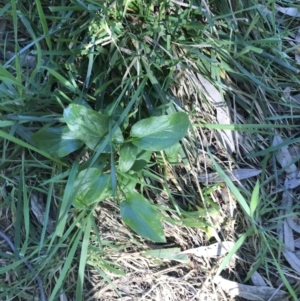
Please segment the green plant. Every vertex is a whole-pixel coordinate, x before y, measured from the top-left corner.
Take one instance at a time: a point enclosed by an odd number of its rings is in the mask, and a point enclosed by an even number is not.
[[[0,17],[0,134],[1,140],[0,181],[0,211],[10,213],[1,217],[1,227],[39,273],[44,282],[46,294],[51,301],[60,299],[95,300],[93,289],[106,292],[100,296],[105,300],[114,300],[107,285],[123,298],[118,286],[128,272],[128,283],[136,287],[132,274],[137,270],[153,279],[148,292],[157,296],[162,289],[154,283],[169,273],[164,262],[174,267],[180,250],[224,240],[236,241],[236,245],[222,263],[218,260],[204,260],[197,272],[207,279],[218,270],[232,279],[248,281],[257,270],[270,286],[276,287],[280,279],[293,297],[299,292],[299,284],[291,282],[288,276],[298,277],[279,251],[276,229],[285,219],[281,212],[277,194],[270,196],[274,185],[278,186],[285,169],[277,167],[272,154],[284,146],[295,147],[298,142],[299,114],[299,13],[293,1],[176,1],[170,0],[154,1],[144,0],[122,1],[32,1],[1,1]],[[0,269],[1,283],[0,299],[13,299],[17,296],[33,301],[32,276],[23,266],[23,262],[1,250],[1,260],[7,260]],[[177,300],[197,299],[197,292],[205,293],[199,286],[198,278],[189,276],[196,265],[185,264],[187,275],[177,283]],[[253,177],[237,184],[227,180],[222,171],[246,167],[262,170],[258,185]],[[165,243],[158,247],[130,232],[121,219],[132,229],[150,240],[163,242],[162,220],[169,242],[175,244],[171,251]],[[32,215],[31,198],[39,192],[45,207],[39,219]],[[205,178],[216,169],[222,181],[211,186],[198,182],[200,172]],[[191,123],[189,134],[179,142],[188,126],[176,127],[179,116],[185,116],[182,111],[188,112]],[[54,233],[46,230],[52,209],[56,210]],[[212,300],[221,288],[209,286],[206,299]],[[284,142],[274,147],[270,142],[275,135],[283,136]],[[166,133],[156,125],[167,120],[172,125]],[[143,267],[140,263],[149,255],[158,258],[160,263],[150,259]],[[240,268],[227,269],[226,262],[232,263]],[[15,277],[15,268],[23,276],[22,281]],[[220,166],[214,165],[207,149],[211,150],[212,156]],[[89,283],[94,270],[97,282]],[[299,205],[295,201],[293,211],[299,211]],[[173,268],[172,277],[180,269]],[[127,262],[115,259],[127,257]],[[193,294],[190,298],[185,295],[187,291]],[[131,298],[140,299],[137,293]]]
[[[66,156],[86,145],[90,151],[101,153],[96,162],[89,162],[88,167],[78,171],[73,187],[78,191],[72,204],[76,209],[81,210],[89,209],[105,199],[113,197],[120,202],[121,214],[122,219],[129,227],[142,236],[156,242],[166,242],[161,223],[161,216],[149,201],[148,202],[136,188],[137,184],[141,182],[141,176],[146,166],[150,161],[152,153],[169,149],[185,136],[189,126],[188,116],[184,112],[179,112],[168,115],[151,117],[136,121],[134,117],[129,118],[119,117],[114,113],[118,108],[98,112],[82,105],[71,104],[64,111],[64,120],[66,125],[55,127],[44,127],[30,137],[36,145],[53,156],[60,157]],[[174,156],[178,156],[179,148]]]

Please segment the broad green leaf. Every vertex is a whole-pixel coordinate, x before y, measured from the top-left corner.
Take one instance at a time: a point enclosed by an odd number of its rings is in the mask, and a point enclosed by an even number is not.
[[[179,112],[171,115],[162,116],[158,117],[151,117],[140,121],[133,125],[131,131],[132,143],[138,147],[145,150],[152,151],[158,151],[163,150],[170,147],[184,137],[188,129],[189,125],[189,120],[187,115],[183,112]]]
[[[87,109],[91,109],[92,111],[92,107],[87,103],[83,97],[77,97],[73,100],[73,104],[76,104],[81,105],[87,108]]]
[[[74,201],[73,205],[78,208],[83,209],[92,204],[96,202],[99,202],[109,197],[112,195],[111,188],[111,179],[110,175],[105,174],[103,175],[101,170],[97,168],[89,168],[89,169],[81,171],[77,176],[74,184],[74,188],[79,187],[78,192]]]
[[[23,147],[34,151],[51,160],[60,164],[64,166],[66,166],[68,165],[64,162],[60,160],[55,157],[50,155],[49,153],[42,150],[28,143],[23,141],[24,140],[19,139],[12,135],[7,133],[4,131],[0,130],[0,138],[3,138],[8,140],[14,143],[18,146],[22,146]]]
[[[64,110],[64,118],[69,128],[74,134],[77,139],[85,143],[90,149],[95,150],[105,139],[108,134],[109,128],[109,121],[110,117],[101,113],[97,112],[82,105],[72,104]],[[120,128],[118,127],[113,134],[113,142],[118,143],[124,143],[124,138]],[[108,152],[112,152],[111,148],[108,144],[103,151]]]
[[[121,130],[119,126],[113,134],[112,138],[113,142],[117,143],[118,144],[122,144],[124,142],[124,138]]]
[[[151,157],[152,153],[151,151],[145,151],[143,150],[138,154],[134,163],[131,169],[132,171],[136,172],[140,172],[146,166],[149,161]]]
[[[122,174],[119,170],[118,173],[118,181],[122,190],[125,193],[134,191],[134,190],[138,183],[140,183],[140,179],[139,178],[134,172],[130,171],[123,173]]]
[[[166,149],[164,151],[166,155],[169,162],[172,163],[178,163],[178,156],[179,150],[181,147],[180,143],[178,141],[177,143]]]
[[[130,143],[126,143],[122,145],[120,149],[119,168],[121,172],[127,172],[133,165],[136,159],[139,149],[134,145]]]
[[[109,119],[110,117],[89,109],[81,105],[72,104],[64,110],[64,118],[69,128],[75,134],[76,138],[82,141],[90,148],[94,150],[99,145],[99,141],[108,133],[109,125]]]
[[[57,157],[64,157],[80,148],[84,144],[80,140],[76,139],[74,132],[70,131],[68,127],[64,126],[65,127],[50,128],[52,127],[43,128],[31,136],[31,138],[36,145],[41,149],[48,152],[50,154]]]
[[[159,218],[159,214],[152,208],[150,203],[141,195],[137,193],[128,193],[126,196],[126,200],[122,201],[120,206],[121,216],[125,224],[137,233],[143,237],[147,238],[155,242],[166,242],[162,225]]]
[[[119,100],[115,100],[117,101],[113,102],[106,107],[104,111],[104,114],[106,114],[112,117],[115,122],[117,122],[120,117],[123,113],[124,112],[124,108],[119,105],[117,105],[119,102]],[[120,125],[123,131],[126,130],[129,124],[130,114],[126,115],[128,116],[123,116],[125,117],[123,121]]]

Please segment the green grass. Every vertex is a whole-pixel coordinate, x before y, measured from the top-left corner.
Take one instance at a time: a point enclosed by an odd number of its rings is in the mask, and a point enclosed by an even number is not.
[[[252,277],[257,271],[269,286],[282,289],[294,300],[299,299],[298,273],[284,257],[284,240],[278,233],[291,212],[280,194],[272,194],[275,190],[283,188],[286,174],[298,161],[298,153],[280,163],[280,151],[286,147],[290,153],[298,146],[299,104],[295,99],[299,91],[299,65],[294,57],[298,52],[297,36],[300,17],[278,12],[278,6],[300,8],[292,1],[205,1],[192,3],[177,1],[29,1],[0,1],[0,135],[1,139],[0,182],[0,230],[8,235],[17,249],[33,266],[42,279],[47,300],[112,300],[127,296],[132,300],[153,299],[167,291],[169,300],[198,300],[203,293],[209,300],[229,298],[212,280],[218,274],[227,279],[250,285],[255,284]],[[0,243],[0,300],[39,300],[39,291],[32,274],[5,243]],[[223,258],[193,259],[174,253],[188,249],[227,240],[236,242],[235,247]],[[259,176],[236,182],[231,181],[224,171],[238,168],[262,169]],[[217,171],[223,179],[222,183],[199,183],[198,175]],[[297,212],[297,186],[293,191],[293,211]],[[297,233],[285,229],[285,235],[297,239]],[[273,138],[281,136],[283,141],[273,146]],[[197,275],[203,280],[199,285]]]

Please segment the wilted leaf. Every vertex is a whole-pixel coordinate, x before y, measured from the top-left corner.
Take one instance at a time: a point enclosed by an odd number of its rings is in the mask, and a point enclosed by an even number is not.
[[[297,34],[296,32],[295,41],[298,46],[300,43],[300,29],[299,27]],[[296,49],[295,58],[297,63],[299,64],[300,62],[300,56],[299,49]],[[293,96],[295,99],[297,95],[298,100],[300,95],[300,94],[296,95]],[[299,104],[299,99],[298,102]]]
[[[286,218],[287,221],[290,227],[295,231],[299,233],[300,233],[300,219],[296,213],[293,214],[293,215]]]
[[[298,273],[300,273],[300,261],[294,253],[286,249],[284,251],[283,249],[283,254],[286,259],[289,263],[292,268]]]
[[[36,145],[36,146],[54,156],[60,157],[64,157],[82,147],[83,145],[82,141],[78,140],[74,132],[70,131],[69,127],[63,126],[65,127],[58,127],[54,128],[48,127],[49,128],[44,128],[40,130],[31,136],[31,138]]]
[[[19,56],[21,66],[29,69],[33,69],[37,67],[37,57],[33,55],[31,55],[27,53],[21,53],[23,54],[18,54]],[[16,56],[15,52],[11,51],[6,51],[5,53],[6,59],[7,61],[15,58]],[[41,65],[43,65],[45,64],[45,60],[43,58],[41,61]]]
[[[292,145],[288,147],[288,150],[293,160],[294,159],[295,159],[299,157],[300,159],[300,146],[294,145]]]
[[[297,8],[293,7],[282,7],[278,5],[275,5],[276,10],[286,15],[293,17],[300,17],[300,13]]]
[[[255,169],[237,169],[225,173],[232,181],[238,181],[259,175],[261,172],[261,170]],[[218,175],[218,173],[209,173],[211,174],[207,174],[198,176],[198,180],[203,183],[208,182],[212,183],[223,182],[224,180],[223,178]]]
[[[55,221],[49,213],[46,220],[46,207],[42,198],[40,194],[32,193],[31,197],[30,198],[30,208],[33,213],[38,221],[42,226],[46,224],[47,222],[47,226],[46,229],[49,234],[53,233],[55,229]]]
[[[166,240],[164,234],[163,228],[157,212],[152,208],[150,203],[141,195],[137,193],[128,193],[125,200],[121,202],[120,208],[121,212],[121,216],[125,224],[141,236],[149,239],[156,242],[165,242]]]
[[[273,17],[272,19],[273,15],[272,11],[267,8],[266,7],[266,6],[259,4],[257,5],[257,9],[265,18],[269,18],[267,20],[273,19]]]
[[[291,208],[293,203],[293,188],[297,187],[300,183],[297,173],[297,168],[295,164],[290,164],[292,161],[292,157],[287,147],[284,146],[276,152],[276,158],[280,165],[286,170],[287,176],[284,185],[286,189],[282,195],[282,203],[285,208]],[[291,266],[295,271],[300,272],[300,261],[294,253],[295,249],[294,236],[290,223],[292,226],[294,221],[289,218],[285,218],[283,226],[283,232],[285,247],[283,251],[284,256]],[[279,136],[275,136],[273,141],[273,145],[277,145],[283,142]],[[282,234],[279,230],[279,240],[282,240]],[[285,214],[289,212],[282,211],[282,214]]]
[[[287,179],[284,184],[285,188],[288,189],[293,189],[299,186],[300,184],[300,178],[293,178],[291,179]]]
[[[217,114],[217,120],[219,124],[231,124],[230,116],[229,114],[229,110],[221,95],[220,91],[217,90],[214,85],[213,85],[201,75],[198,72],[197,76],[199,80],[199,81],[203,88],[201,89],[204,93],[208,100],[215,106]],[[229,153],[231,153],[236,150],[235,149],[235,145],[233,137],[232,131],[228,130],[218,131],[221,135],[221,137],[224,141],[226,146]]]
[[[188,117],[185,113],[179,112],[171,115],[162,116],[158,117],[151,117],[140,121],[133,125],[131,131],[132,143],[138,147],[144,150],[153,151],[158,151],[163,150],[170,147],[176,143],[184,137],[188,129],[189,125],[189,121]]]
[[[291,163],[293,159],[289,151],[287,146],[282,146],[276,153],[276,158],[280,165],[284,168],[287,175],[287,177],[284,184],[285,188],[290,190],[295,188],[299,186],[300,184],[300,175],[299,173],[297,174],[298,171],[296,165]],[[273,140],[273,146],[280,144],[283,142],[282,138],[278,136],[275,136]]]
[[[286,219],[284,221],[284,240],[285,246],[287,250],[293,252],[295,251],[294,242],[293,232],[291,227],[289,225]]]
[[[300,238],[298,238],[294,240],[294,244],[295,248],[296,248],[300,249]]]
[[[261,275],[256,271],[252,274],[251,279],[252,281],[255,286],[267,286],[267,284]]]
[[[207,246],[203,246],[196,248],[186,250],[181,253],[183,254],[193,254],[197,256],[201,256],[209,258],[214,257],[222,256],[228,253],[235,244],[235,242],[227,241],[226,241],[219,243],[215,243],[211,245]]]
[[[233,297],[237,296],[249,300],[259,301],[263,300],[268,301],[272,296],[272,301],[284,301],[289,299],[284,299],[287,295],[287,293],[281,290],[274,288],[266,286],[252,286],[248,285],[240,284],[236,282],[227,280],[220,276],[216,276],[214,279],[214,283],[216,284]]]
[[[282,167],[282,168],[286,168],[285,170],[287,174],[291,174],[297,171],[297,168],[295,164],[290,164],[292,160],[292,158],[286,146],[282,146],[276,153],[276,158],[279,163]],[[279,136],[275,136],[273,140],[273,144],[271,145],[275,146],[281,144],[283,141],[281,137]]]

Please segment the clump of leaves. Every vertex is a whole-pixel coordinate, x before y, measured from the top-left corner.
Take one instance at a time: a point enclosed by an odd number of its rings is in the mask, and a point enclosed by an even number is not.
[[[155,116],[139,120],[135,122],[133,116],[128,122],[127,118],[115,116],[113,112],[109,114],[105,110],[99,112],[78,104],[71,104],[64,110],[63,119],[65,124],[58,127],[44,127],[30,137],[38,147],[57,157],[64,157],[76,151],[85,145],[91,153],[101,153],[101,161],[94,162],[90,161],[87,167],[77,173],[74,187],[77,191],[72,205],[79,210],[89,209],[105,199],[114,197],[120,201],[121,216],[125,224],[142,236],[156,242],[165,242],[165,238],[159,212],[153,206],[136,188],[140,180],[141,174],[149,161],[153,152],[167,150],[179,142],[185,135],[189,126],[188,116],[183,112],[177,112],[169,115]],[[130,177],[129,182],[126,174]]]

